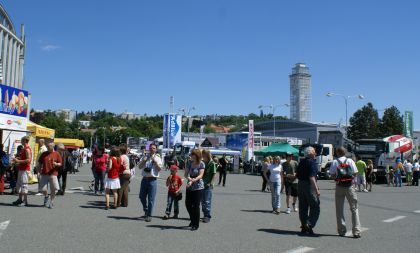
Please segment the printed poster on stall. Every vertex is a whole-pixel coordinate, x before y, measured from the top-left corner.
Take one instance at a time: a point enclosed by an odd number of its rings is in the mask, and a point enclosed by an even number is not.
[[[0,84],[0,113],[2,114],[11,115],[24,118],[27,118],[29,106],[29,100],[27,91],[8,86]]]

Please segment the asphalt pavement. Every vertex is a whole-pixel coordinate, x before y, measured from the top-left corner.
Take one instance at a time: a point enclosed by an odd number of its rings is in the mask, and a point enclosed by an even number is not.
[[[321,215],[315,230],[317,237],[300,236],[298,213],[276,215],[271,213],[271,194],[260,192],[262,177],[239,174],[228,174],[226,187],[215,186],[213,194],[212,220],[209,224],[201,223],[198,231],[191,231],[188,227],[189,222],[183,199],[180,204],[180,219],[163,220],[166,204],[167,192],[164,181],[169,173],[165,171],[161,173],[153,219],[149,224],[140,218],[143,214],[138,196],[141,177],[137,176],[132,181],[128,208],[104,210],[104,196],[94,196],[89,188],[92,177],[89,166],[84,166],[79,173],[68,175],[68,191],[66,195],[57,197],[54,209],[48,209],[42,206],[43,196],[29,195],[29,207],[16,207],[11,205],[17,196],[5,195],[0,196],[0,252],[174,252],[193,253],[202,252],[265,252],[408,252],[419,252],[420,218],[420,187],[408,187],[396,188],[383,185],[374,185],[372,193],[358,193],[360,218],[363,229],[362,238],[356,240],[350,235],[344,238],[337,236],[334,200],[334,183],[330,181],[319,181],[321,192]],[[350,212],[346,203],[346,219],[351,223]],[[285,197],[282,193],[282,209],[285,210]],[[351,231],[351,224],[347,223],[348,231]],[[32,185],[30,189],[36,189],[36,185]]]

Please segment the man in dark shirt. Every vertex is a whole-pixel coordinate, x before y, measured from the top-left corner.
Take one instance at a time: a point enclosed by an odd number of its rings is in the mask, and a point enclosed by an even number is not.
[[[226,182],[227,166],[228,162],[224,153],[222,157],[222,158],[219,159],[219,164],[222,166],[219,169],[219,181],[218,185],[220,185],[223,178],[223,187],[225,186]]]
[[[299,212],[299,218],[301,222],[301,232],[306,234],[314,235],[313,228],[314,228],[319,217],[320,211],[320,205],[319,198],[320,194],[319,189],[317,185],[316,178],[318,171],[318,167],[315,160],[315,150],[311,147],[307,147],[304,152],[305,154],[305,158],[301,160],[297,168],[298,188]]]

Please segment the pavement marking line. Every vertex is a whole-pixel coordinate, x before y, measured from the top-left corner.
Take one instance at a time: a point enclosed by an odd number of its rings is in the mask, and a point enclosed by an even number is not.
[[[353,235],[352,231],[350,231],[346,233],[345,236],[348,237],[352,237]],[[369,228],[361,227],[360,231],[361,233],[366,231],[370,229]]]
[[[316,249],[314,248],[313,248],[302,246],[298,246],[300,247],[283,252],[284,253],[303,253],[310,252]]]
[[[386,223],[391,223],[402,219],[406,218],[406,216],[397,216],[395,217],[390,219],[384,220],[382,221]]]
[[[6,221],[5,221],[1,223],[0,224],[0,230],[5,231],[10,223],[10,220]],[[1,238],[3,234],[1,231],[0,234],[0,238]]]
[[[5,221],[1,223],[0,224],[0,230],[6,230],[9,224],[10,224],[10,220],[6,221]]]
[[[416,211],[413,212],[416,213],[420,214],[420,210],[416,210]]]

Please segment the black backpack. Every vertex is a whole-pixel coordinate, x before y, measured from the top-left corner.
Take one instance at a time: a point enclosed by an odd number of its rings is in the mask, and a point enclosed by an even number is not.
[[[352,185],[352,182],[354,178],[353,170],[349,164],[347,164],[347,157],[344,162],[342,162],[338,159],[335,160],[338,162],[337,171],[337,175],[335,180],[337,183],[337,185],[344,186],[346,186],[347,187]]]

